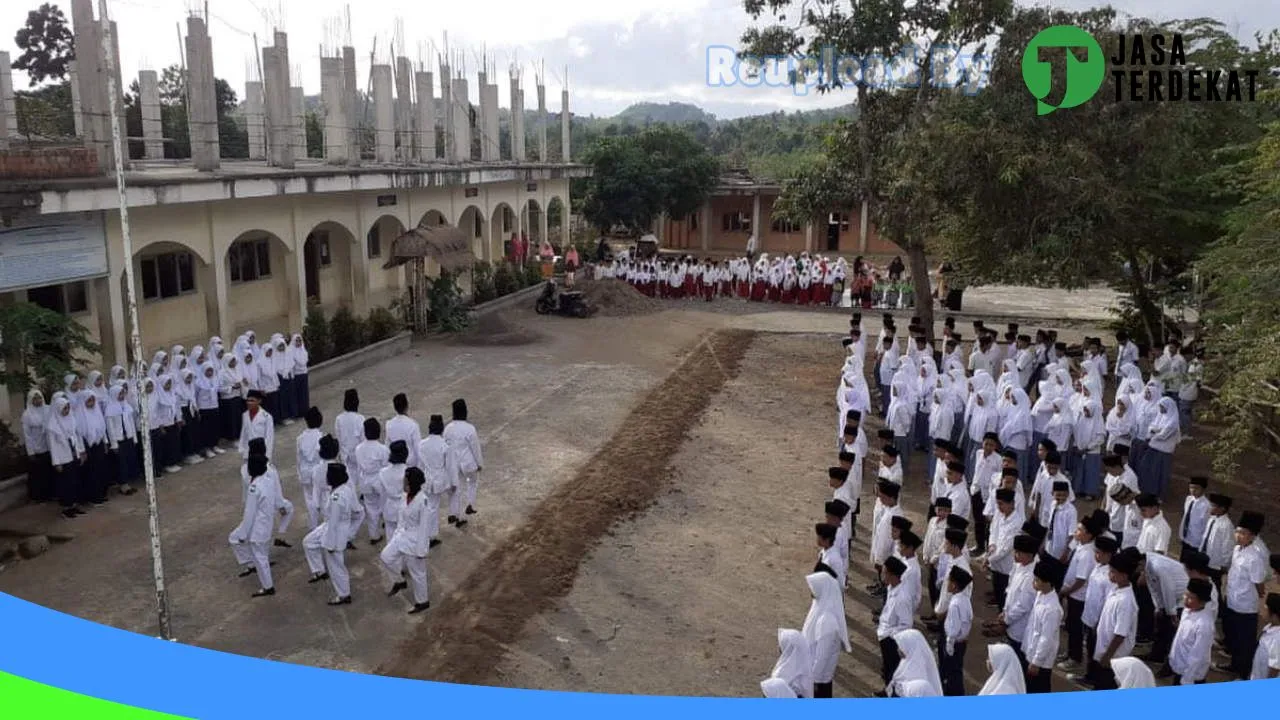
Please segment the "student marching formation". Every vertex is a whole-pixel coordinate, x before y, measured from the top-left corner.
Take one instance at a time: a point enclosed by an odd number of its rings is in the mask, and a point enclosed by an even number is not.
[[[827,481],[833,491],[814,530],[820,557],[806,582],[814,600],[801,630],[779,630],[780,659],[761,687],[766,698],[830,698],[841,651],[851,651],[843,598],[864,492],[863,464],[870,457],[866,423],[874,411],[881,419],[876,480],[869,488],[868,556],[877,581],[865,589],[884,603],[872,619],[881,654],[882,697],[964,696],[964,659],[975,631],[992,641],[985,653],[990,674],[979,695],[1049,693],[1055,669],[1081,688],[1103,689],[1153,687],[1158,676],[1179,684],[1203,683],[1211,667],[1242,680],[1280,677],[1280,594],[1266,592],[1266,583],[1280,563],[1259,537],[1265,518],[1247,509],[1232,518],[1233,498],[1210,490],[1209,479],[1191,478],[1179,527],[1171,527],[1160,507],[1169,486],[1172,454],[1188,432],[1201,369],[1194,352],[1174,341],[1150,356],[1151,377],[1144,381],[1137,346],[1118,333],[1114,373],[1099,339],[1088,338],[1078,362],[1051,331],[1038,331],[1035,343],[1011,324],[1005,346],[979,321],[966,358],[952,317],[945,322],[943,353],[936,353],[915,318],[902,342],[890,314],[873,348],[877,409],[863,369],[868,355],[860,313],[854,313],[837,395],[838,464],[828,468]],[[974,586],[979,577],[988,581],[984,603],[1000,612],[996,619],[974,628]],[[928,494],[928,515],[918,526],[902,509],[903,497],[913,492]],[[1114,383],[1116,402],[1105,413],[1101,403],[1106,382]]]
[[[114,366],[107,375],[95,370],[84,378],[72,373],[65,377],[65,388],[46,400],[40,390],[30,390],[22,419],[25,447],[29,460],[28,493],[34,503],[57,499],[64,517],[75,518],[93,506],[108,502],[111,487],[126,495],[134,492],[132,484],[142,476],[142,443],[137,441],[142,403],[146,401],[155,474],[174,473],[246,442],[246,433],[268,434],[271,428],[263,429],[264,417],[276,424],[288,424],[309,406],[308,353],[301,335],[295,334],[288,341],[278,333],[259,346],[254,331],[240,335],[228,352],[220,337],[211,337],[207,346],[195,346],[189,354],[181,344],[156,352],[140,377],[130,377],[123,366]],[[246,428],[246,408],[256,403],[268,410],[265,416],[253,415],[255,428]]]
[[[334,419],[332,434],[323,434],[321,411],[310,405],[307,350],[300,334],[287,341],[279,333],[260,346],[251,330],[226,350],[218,336],[188,354],[181,345],[155,353],[144,377],[129,380],[124,368],[65,377],[66,388],[46,403],[40,390],[30,391],[22,422],[30,462],[29,493],[36,502],[57,498],[65,518],[77,517],[93,506],[107,502],[112,486],[121,494],[133,494],[132,484],[141,476],[142,443],[137,442],[141,404],[146,401],[155,473],[171,473],[233,449],[241,455],[242,521],[228,536],[242,578],[256,573],[260,586],[254,597],[275,595],[270,548],[291,546],[284,538],[292,522],[294,506],[287,498],[273,456],[276,429],[302,416],[307,424],[297,441],[297,480],[309,526],[302,545],[313,583],[329,580],[334,592],[329,605],[349,604],[352,598],[345,556],[363,527],[372,546],[388,540],[379,558],[391,585],[390,596],[412,587],[414,614],[429,608],[426,552],[440,543],[439,513],[444,505],[448,524],[462,529],[473,514],[483,453],[464,399],[453,401],[451,422],[432,414],[425,437],[409,412],[405,394],[393,398],[394,416],[384,423],[360,414],[357,390],[346,390],[343,412]]]
[[[595,267],[596,277],[624,280],[646,296],[667,299],[701,299],[709,302],[719,297],[734,297],[759,302],[767,301],[803,305],[839,305],[849,269],[843,257],[832,261],[805,253],[797,257],[773,258],[763,254],[753,262],[747,258],[727,259],[717,263],[709,258],[701,261],[689,256],[679,258],[659,257],[648,260],[629,260],[624,257]]]

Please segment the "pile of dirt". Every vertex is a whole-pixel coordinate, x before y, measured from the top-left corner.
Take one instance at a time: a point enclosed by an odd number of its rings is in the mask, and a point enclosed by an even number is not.
[[[530,329],[520,326],[519,320],[507,320],[499,312],[490,312],[475,319],[471,326],[456,335],[453,342],[461,345],[486,347],[517,346],[533,344],[542,339],[542,335]]]
[[[585,300],[591,307],[598,308],[598,314],[604,316],[631,316],[655,312],[661,309],[661,302],[642,294],[626,282],[610,278],[588,281],[576,284],[573,290],[581,291]]]
[[[698,422],[713,398],[737,372],[754,336],[753,332],[721,331],[703,337],[675,370],[630,413],[614,436],[586,465],[534,508],[525,523],[495,548],[459,586],[428,613],[426,620],[401,644],[394,658],[377,669],[378,674],[465,684],[482,684],[490,680],[509,643],[517,641],[526,623],[569,592],[583,559],[615,523],[645,511],[672,482],[670,462],[689,430]]]

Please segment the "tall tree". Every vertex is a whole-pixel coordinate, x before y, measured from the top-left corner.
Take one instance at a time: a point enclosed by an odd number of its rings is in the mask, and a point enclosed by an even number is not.
[[[802,222],[820,217],[836,208],[819,204],[831,199],[829,191],[819,191],[812,181],[819,177],[845,184],[835,195],[860,202],[882,236],[900,246],[907,254],[921,317],[931,337],[933,324],[928,262],[930,220],[935,209],[918,187],[891,173],[896,159],[910,153],[909,137],[928,121],[935,105],[953,83],[944,73],[934,72],[935,63],[948,59],[951,49],[961,48],[981,54],[983,41],[994,33],[1012,11],[1012,0],[829,0],[813,4],[803,0],[744,0],[744,7],[753,20],[768,16],[771,24],[746,30],[742,38],[745,55],[760,57],[793,56],[809,60],[827,57],[854,57],[866,60],[855,73],[827,72],[816,77],[796,72],[791,82],[810,83],[823,93],[854,86],[860,114],[851,132],[835,142],[847,153],[840,159],[843,168],[816,168],[811,176],[787,187],[792,196],[783,202]],[[878,78],[870,58],[894,58],[889,72]],[[805,188],[813,191],[806,197],[798,196]]]
[[[56,4],[44,3],[38,8],[29,12],[24,25],[15,33],[14,42],[22,52],[12,63],[11,68],[28,72],[30,87],[34,87],[46,80],[63,80],[68,76],[69,65],[74,59],[74,38],[64,13]]]

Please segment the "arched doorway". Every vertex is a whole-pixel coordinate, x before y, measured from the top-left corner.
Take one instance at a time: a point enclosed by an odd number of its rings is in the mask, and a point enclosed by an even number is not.
[[[354,245],[354,234],[341,223],[328,221],[319,224],[308,233],[304,242],[304,280],[303,284],[308,306],[315,305],[322,307],[328,314],[344,304],[349,305],[353,298],[353,285],[350,271],[351,263],[351,250]]]
[[[548,229],[548,234],[551,241],[559,253],[563,254],[566,250],[568,245],[572,243],[572,238],[568,236],[568,225],[566,215],[567,210],[563,201],[558,196],[554,196],[547,202],[546,225]]]
[[[544,233],[546,224],[541,205],[535,200],[530,198],[522,209],[522,220],[521,225],[524,229],[533,247],[537,247],[545,236]]]
[[[418,227],[433,227],[447,224],[447,220],[444,214],[440,210],[431,209],[424,214],[418,224]]]
[[[514,210],[506,203],[499,203],[492,213],[490,224],[490,246],[494,260],[512,256],[511,241],[518,231],[517,220]]]
[[[252,328],[259,337],[268,337],[274,332],[286,333],[301,329],[302,317],[297,317],[302,307],[294,293],[304,291],[296,285],[302,278],[294,278],[291,283],[292,253],[284,242],[274,234],[259,229],[241,233],[225,250],[227,279],[227,308],[229,325],[236,335]]]
[[[401,221],[393,215],[383,215],[377,219],[367,231],[365,239],[365,250],[369,265],[369,307],[387,307],[393,300],[397,299],[402,291],[404,267],[400,266],[389,269],[382,269],[389,256],[393,243],[406,229]]]
[[[476,261],[491,261],[491,255],[488,245],[488,224],[484,213],[479,207],[472,205],[466,208],[459,217],[457,226],[464,236],[470,238],[472,253]],[[464,295],[470,296],[473,292],[472,276],[474,272],[470,267],[457,271],[457,282]]]
[[[178,343],[190,348],[197,344],[205,344],[210,336],[218,334],[221,310],[217,303],[216,279],[211,264],[206,262],[191,248],[183,244],[167,241],[148,244],[137,251],[132,259],[138,312],[139,331],[145,346],[146,357],[136,359],[147,363],[154,349],[167,349]],[[123,270],[119,277],[126,338],[132,329],[128,306],[127,279]]]

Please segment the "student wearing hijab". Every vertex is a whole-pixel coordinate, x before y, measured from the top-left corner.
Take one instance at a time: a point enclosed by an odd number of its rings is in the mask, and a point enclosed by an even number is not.
[[[376,545],[383,540],[383,514],[385,502],[379,477],[383,468],[389,463],[389,449],[380,442],[381,426],[376,418],[367,418],[364,423],[363,433],[365,438],[355,449],[353,454],[357,472],[357,489],[363,502],[369,540],[371,545]]]
[[[331,491],[324,508],[324,521],[305,536],[303,543],[305,554],[311,573],[309,584],[329,579],[336,594],[327,602],[331,607],[352,603],[348,572],[345,563],[345,552],[350,538],[354,531],[353,522],[357,523],[361,513],[360,502],[350,485],[345,465],[331,461],[326,467],[326,482]]]
[[[137,448],[137,433],[136,414],[128,400],[128,388],[125,383],[119,382],[111,386],[104,412],[104,417],[110,454],[110,462],[114,462],[115,470],[114,475],[120,494],[129,495],[135,492],[131,484],[140,476]]]
[[[358,478],[358,469],[355,462],[355,449],[364,439],[365,417],[358,412],[360,403],[358,391],[352,387],[345,391],[343,399],[343,412],[336,417],[334,423],[334,434],[340,445],[340,459],[347,466],[349,477]]]
[[[257,365],[259,374],[258,387],[263,392],[264,398],[263,404],[274,424],[280,424],[283,419],[280,398],[281,378],[278,372],[275,350],[272,344],[268,343],[263,345],[260,351],[260,361]]]
[[[218,374],[219,382],[218,388],[219,412],[222,421],[221,438],[228,443],[237,443],[242,431],[241,425],[245,408],[245,395],[248,389],[238,358],[234,355],[226,355],[224,363]]]
[[[917,629],[906,629],[895,634],[894,641],[901,659],[885,689],[886,694],[892,697],[939,697],[943,695],[942,685],[934,655],[925,638]]]
[[[396,520],[388,523],[391,539],[379,555],[387,576],[394,582],[388,596],[393,596],[412,585],[413,605],[408,614],[417,614],[429,609],[428,577],[426,560],[430,541],[428,529],[424,491],[425,477],[419,467],[404,468],[403,463],[394,462],[408,457],[404,441],[399,440],[392,443],[391,455],[393,464],[383,471],[383,481],[388,484],[393,479],[387,471],[399,467],[402,471],[392,474],[402,477],[402,486],[395,496],[400,507],[388,512],[394,513]],[[407,571],[409,582],[402,579]]]
[[[296,467],[299,481],[308,515],[308,529],[313,530],[319,525],[322,507],[323,495],[319,490],[318,481],[323,484],[323,478],[316,478],[316,471],[326,462],[321,456],[321,448],[323,416],[318,408],[312,407],[305,412],[305,421],[307,428],[298,437],[296,443]]]
[[[1145,492],[1160,496],[1169,485],[1172,472],[1172,455],[1181,438],[1176,400],[1163,396],[1157,403],[1157,411],[1150,425],[1150,432],[1138,471],[1140,488]]]
[[[1023,672],[1017,653],[1006,643],[993,643],[988,646],[988,654],[987,665],[990,675],[979,692],[978,696],[1026,694],[1027,690]]]
[[[1112,669],[1115,679],[1117,689],[1131,689],[1152,688],[1156,687],[1154,675],[1148,666],[1141,660],[1131,657],[1117,658],[1112,663]]]
[[[800,631],[792,629],[779,629],[777,634],[780,653],[768,680],[774,680],[782,684],[789,692],[791,697],[802,698],[810,698],[814,696],[813,663],[809,642]]]
[[[1094,500],[1099,496],[1101,483],[1101,452],[1106,439],[1106,426],[1101,405],[1102,389],[1100,376],[1088,375],[1082,384],[1079,409],[1076,414],[1072,432],[1072,445],[1075,494],[1086,500]]]
[[[219,397],[219,380],[217,370],[212,362],[204,362],[194,380],[194,402],[198,419],[198,436],[195,449],[207,459],[224,452],[218,445],[218,435],[222,426]]]
[[[164,464],[164,471],[171,474],[181,471],[179,411],[178,401],[173,392],[172,377],[167,374],[161,373],[157,375],[154,391],[150,398],[152,402],[149,406],[149,417],[159,431],[159,456]]]
[[[54,399],[46,425],[46,433],[54,479],[56,496],[62,508],[62,517],[73,518],[85,512],[75,507],[81,495],[81,478],[85,457],[85,450],[82,438],[73,416],[70,401],[64,397]]]
[[[269,412],[262,406],[265,401],[264,394],[259,390],[250,390],[246,399],[246,408],[241,421],[241,432],[238,445],[239,451],[244,458],[248,457],[249,444],[251,440],[260,438],[265,442],[268,461],[273,456],[274,436],[274,420]]]
[[[27,405],[21,417],[24,445],[28,460],[27,487],[29,501],[36,503],[46,502],[53,497],[52,468],[47,427],[51,408],[46,404],[43,393],[37,389],[31,389],[27,394]]]
[[[420,427],[417,421],[408,416],[408,397],[403,393],[399,393],[393,399],[393,407],[396,415],[386,422],[386,433],[388,445],[398,440],[404,441],[409,452],[407,464],[414,466],[418,465],[417,451],[422,439]]]
[[[245,505],[241,523],[230,533],[228,541],[242,570],[239,577],[244,577],[256,571],[261,587],[251,597],[267,597],[275,594],[269,559],[269,543],[274,533],[275,516],[279,508],[280,489],[268,471],[268,462],[266,457],[259,455],[248,457],[247,464],[250,481],[245,498]]]
[[[180,454],[187,465],[193,465],[203,461],[202,431],[199,425],[199,411],[196,402],[195,372],[185,368],[180,370],[176,382],[174,396],[178,405],[178,416],[182,419],[179,428]],[[185,365],[187,361],[184,355],[179,363]]]
[[[301,334],[293,334],[287,355],[292,364],[292,385],[295,396],[294,405],[299,410],[310,407],[308,374],[309,366],[309,354]]]
[[[1013,450],[1018,456],[1017,466],[1021,474],[1029,476],[1034,470],[1033,428],[1030,410],[1030,402],[1024,390],[1020,387],[1011,387],[1009,391],[1010,397],[1008,411],[1002,421],[998,433],[1000,446],[1005,449]]]
[[[824,572],[810,574],[805,578],[814,599],[801,631],[808,642],[813,655],[813,698],[832,698],[832,683],[841,650],[851,652],[841,590],[835,578]]]
[[[466,522],[461,514],[471,515],[477,512],[474,507],[479,475],[483,469],[483,460],[482,447],[476,428],[468,420],[468,408],[465,399],[455,399],[452,404],[452,421],[446,425],[443,436],[455,458],[455,463],[459,485],[455,489],[450,502],[449,519],[450,523],[460,527]],[[462,508],[465,497],[465,510]]]
[[[895,378],[890,388],[891,397],[885,421],[886,426],[892,430],[894,435],[894,445],[900,452],[899,458],[904,476],[909,472],[909,460],[911,453],[911,441],[912,425],[914,421],[914,409],[915,403],[907,386],[908,382],[905,378]]]
[[[1114,407],[1107,414],[1104,426],[1106,433],[1105,451],[1112,452],[1117,444],[1128,446],[1132,445],[1134,428],[1134,415],[1130,407],[1132,401],[1127,396],[1123,396],[1118,393]]]
[[[274,335],[271,342],[273,350],[272,356],[274,371],[279,379],[278,402],[283,424],[291,424],[293,418],[298,417],[301,411],[296,405],[297,396],[294,386],[293,372],[295,364],[294,359],[288,354],[289,346],[282,335]]]
[[[77,427],[85,448],[85,460],[81,470],[81,502],[100,505],[108,501],[107,490],[115,475],[115,468],[110,466],[107,455],[108,440],[105,420],[97,404],[98,399],[96,394],[89,390],[83,390],[82,406],[76,411]]]

